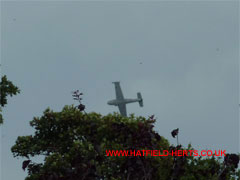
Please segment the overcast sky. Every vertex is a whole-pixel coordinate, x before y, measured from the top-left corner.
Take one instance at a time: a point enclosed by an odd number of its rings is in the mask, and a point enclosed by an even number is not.
[[[161,135],[169,139],[170,143],[177,143],[170,133],[175,127],[180,129],[179,142],[186,146],[190,143],[197,149],[225,149],[229,152],[238,152],[239,142],[239,95],[239,10],[237,1],[229,2],[67,2],[1,2],[1,56],[2,72],[21,89],[21,94],[11,98],[4,112],[5,123],[1,128],[2,174],[2,180],[23,180],[26,174],[21,168],[22,159],[14,159],[10,150],[18,136],[28,135],[34,132],[28,123],[36,116],[41,116],[43,111],[48,107],[59,112],[66,105],[70,105],[74,103],[71,96],[71,91],[78,89],[84,93],[83,100],[87,112],[95,111],[102,114],[106,114],[118,111],[116,107],[107,105],[107,101],[116,98],[112,81],[120,81],[124,96],[128,98],[135,98],[138,91],[142,93],[144,101],[144,108],[139,107],[138,103],[127,105],[128,113],[133,113],[146,117],[155,113],[157,120],[155,129]]]

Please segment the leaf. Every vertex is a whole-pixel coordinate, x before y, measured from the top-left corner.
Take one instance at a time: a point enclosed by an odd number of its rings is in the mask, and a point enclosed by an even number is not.
[[[85,107],[85,105],[81,104],[78,106],[78,108],[80,111],[84,111]]]
[[[179,131],[179,128],[175,129],[171,132],[171,133],[173,137],[174,139],[177,134],[178,136]]]
[[[232,166],[230,165],[233,165],[236,169],[238,166],[239,160],[239,156],[236,154],[226,154],[226,156],[224,158],[224,164]]]
[[[25,170],[31,161],[32,160],[27,160],[23,161],[22,166],[22,168],[25,172]]]
[[[154,119],[154,115],[152,115],[148,118],[153,119]]]
[[[76,94],[72,95],[74,97],[79,97],[79,95],[74,95]]]

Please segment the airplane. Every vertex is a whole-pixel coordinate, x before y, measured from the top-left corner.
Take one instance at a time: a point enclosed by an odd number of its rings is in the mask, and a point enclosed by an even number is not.
[[[119,110],[121,115],[126,117],[127,115],[126,104],[135,102],[139,102],[139,106],[142,107],[143,107],[143,100],[140,92],[137,93],[137,98],[135,99],[125,99],[122,92],[120,85],[120,82],[112,82],[115,86],[116,99],[108,101],[107,104],[110,105],[118,106]]]

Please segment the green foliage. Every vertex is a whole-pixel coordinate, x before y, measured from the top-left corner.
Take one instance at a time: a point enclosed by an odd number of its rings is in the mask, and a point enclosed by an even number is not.
[[[196,158],[192,156],[177,157],[169,156],[140,156],[124,157],[106,156],[106,150],[161,150],[184,149],[180,146],[170,146],[168,141],[153,130],[155,120],[152,118],[136,117],[133,115],[129,117],[124,117],[116,113],[112,115],[103,116],[96,113],[86,113],[73,106],[65,106],[61,112],[54,112],[49,109],[45,110],[44,114],[40,117],[36,117],[29,123],[36,130],[34,135],[18,137],[16,143],[11,149],[15,158],[19,156],[29,159],[23,162],[23,169],[28,169],[28,175],[25,180],[55,180],[104,179],[115,180],[128,179],[161,180],[176,179],[182,180],[193,179],[191,180],[212,179],[218,179],[220,173],[226,169],[227,165],[215,158]],[[30,161],[31,158],[38,155],[43,155],[45,158],[43,164]],[[226,170],[226,179],[230,179],[234,177],[235,173],[235,168]],[[187,149],[193,149],[190,145]]]
[[[0,124],[4,123],[3,122],[2,111],[2,107],[4,107],[7,103],[7,97],[8,95],[12,96],[15,95],[21,91],[12,83],[12,82],[8,80],[6,76],[3,76],[0,83],[0,95],[1,93],[0,98]]]
[[[145,171],[152,172],[152,176],[164,178],[156,169],[171,169],[171,157],[159,157],[149,158],[140,157],[136,158],[122,157],[106,157],[106,150],[121,149],[168,149],[169,145],[168,141],[156,133],[153,129],[154,120],[148,120],[142,117],[137,117],[131,116],[129,119],[118,114],[103,116],[96,113],[85,114],[72,106],[67,106],[60,112],[54,112],[49,109],[45,111],[43,116],[39,118],[35,118],[29,124],[36,129],[34,136],[26,136],[18,137],[16,143],[12,148],[13,155],[29,158],[36,155],[45,155],[44,165],[35,165],[31,163],[28,166],[28,180],[39,179],[52,176],[64,179],[69,179],[74,177],[79,179],[86,178],[101,179],[99,178],[112,179],[139,178],[144,176],[143,169]],[[169,176],[170,171],[164,171],[164,176]],[[167,162],[166,158],[170,159]],[[33,166],[35,169],[33,172]]]

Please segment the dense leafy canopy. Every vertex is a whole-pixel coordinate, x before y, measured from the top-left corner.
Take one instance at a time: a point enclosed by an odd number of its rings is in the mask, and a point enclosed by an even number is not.
[[[122,157],[106,156],[106,150],[141,150],[145,149],[152,150],[160,150],[183,149],[182,145],[174,146],[170,146],[168,141],[153,129],[155,120],[152,116],[149,118],[131,116],[129,117],[124,117],[118,114],[110,114],[105,116],[95,113],[85,113],[76,107],[70,106],[65,106],[61,112],[54,112],[49,109],[45,110],[44,114],[40,117],[36,117],[29,123],[36,130],[34,135],[18,137],[16,143],[12,148],[13,155],[27,158],[23,163],[23,170],[27,169],[28,173],[26,180],[53,180],[106,179],[114,180],[127,179],[161,180],[176,179],[184,180],[191,179],[195,180],[208,179],[234,179],[237,175],[236,169],[239,159],[237,155],[233,156],[229,155],[223,162],[213,157],[209,158],[196,158],[192,156],[182,156],[178,157],[168,156],[142,156]],[[45,158],[43,163],[33,162],[31,158],[42,154]],[[193,149],[190,145],[187,149]]]
[[[4,76],[1,78],[0,87],[0,124],[4,123],[3,122],[2,111],[2,107],[4,107],[7,103],[7,97],[8,95],[12,96],[15,95],[21,91],[12,83],[12,82],[8,80],[6,76]]]

